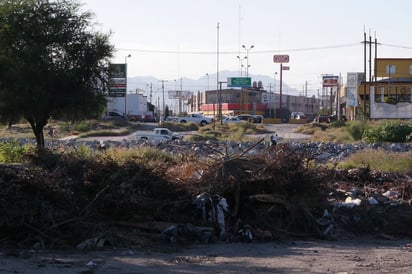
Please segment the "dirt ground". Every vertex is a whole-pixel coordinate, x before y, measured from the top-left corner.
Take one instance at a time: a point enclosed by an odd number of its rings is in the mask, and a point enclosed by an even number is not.
[[[412,239],[406,240],[362,239],[363,240],[323,241],[291,241],[284,243],[226,243],[181,247],[167,246],[162,249],[146,250],[132,248],[97,251],[82,252],[10,250],[0,252],[0,273],[62,274],[69,273],[195,273],[341,273],[403,273],[412,273],[412,254],[410,245]]]

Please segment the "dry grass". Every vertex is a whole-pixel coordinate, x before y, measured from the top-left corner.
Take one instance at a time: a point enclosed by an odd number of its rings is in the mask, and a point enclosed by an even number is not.
[[[98,136],[120,136],[127,135],[136,130],[137,130],[137,126],[126,121],[117,119],[112,119],[110,120],[91,120],[74,123],[56,121],[50,120],[46,127],[44,129],[44,135],[45,139],[49,139],[50,137],[47,133],[47,129],[50,125],[53,128],[57,129],[57,138],[60,138],[71,135],[80,135],[81,137]],[[28,138],[35,139],[34,134],[28,122],[22,122],[14,125],[10,128],[6,125],[2,125],[0,132],[0,138]]]
[[[337,166],[346,169],[356,168],[363,167],[368,167],[374,170],[379,170],[387,172],[408,172],[412,171],[412,151],[401,153],[389,152],[381,150],[374,150],[370,149],[357,152],[351,155],[348,159],[341,163]]]
[[[330,129],[324,131],[322,130],[317,130],[313,135],[311,138],[311,141],[318,142],[332,142],[349,143],[353,143],[354,141],[352,137],[350,135],[345,127],[341,127],[343,128],[328,128]]]
[[[333,142],[352,143],[355,141],[350,135],[346,128],[346,127],[335,128],[329,127],[329,124],[319,123],[310,123],[302,126],[297,129],[296,132],[305,134],[312,135],[310,140],[314,142]]]

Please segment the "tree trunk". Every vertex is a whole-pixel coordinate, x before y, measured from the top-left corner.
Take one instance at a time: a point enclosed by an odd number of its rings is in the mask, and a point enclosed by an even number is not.
[[[43,121],[36,121],[35,119],[31,119],[26,117],[26,120],[30,123],[31,127],[36,139],[37,147],[38,149],[43,148],[45,147],[44,136],[43,130],[45,125],[47,124],[47,120]]]
[[[44,136],[43,130],[43,126],[35,126],[35,128],[33,130],[34,133],[36,138],[37,146],[39,148],[43,148],[45,147]]]

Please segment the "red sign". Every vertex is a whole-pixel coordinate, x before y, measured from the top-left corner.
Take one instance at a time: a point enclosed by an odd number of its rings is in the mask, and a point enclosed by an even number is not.
[[[337,87],[339,83],[339,77],[337,76],[325,76],[324,75],[323,80],[322,86],[325,87]]]
[[[289,61],[289,55],[274,55],[273,57],[273,61],[276,63],[288,63]]]

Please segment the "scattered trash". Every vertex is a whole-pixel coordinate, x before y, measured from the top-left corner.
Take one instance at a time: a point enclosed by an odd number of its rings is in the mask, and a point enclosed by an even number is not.
[[[32,156],[32,162],[19,165],[1,165],[0,170],[0,207],[4,209],[0,223],[0,234],[1,244],[40,249],[63,244],[83,250],[105,247],[108,243],[118,246],[145,246],[161,241],[179,244],[198,243],[208,244],[218,240],[244,242],[279,239],[293,235],[305,235],[327,239],[336,239],[345,233],[353,235],[367,235],[412,236],[412,208],[409,202],[412,198],[412,181],[408,174],[386,173],[370,170],[366,168],[349,170],[331,169],[308,165],[315,156],[304,149],[291,149],[288,143],[279,142],[274,150],[258,143],[242,143],[241,150],[236,142],[223,144],[213,141],[207,142],[173,145],[165,143],[161,146],[162,153],[172,152],[180,159],[191,159],[185,162],[163,161],[159,159],[147,166],[140,160],[118,163],[111,158],[107,161],[78,159],[68,152],[60,157],[48,154]],[[94,142],[95,150],[99,143]]]

